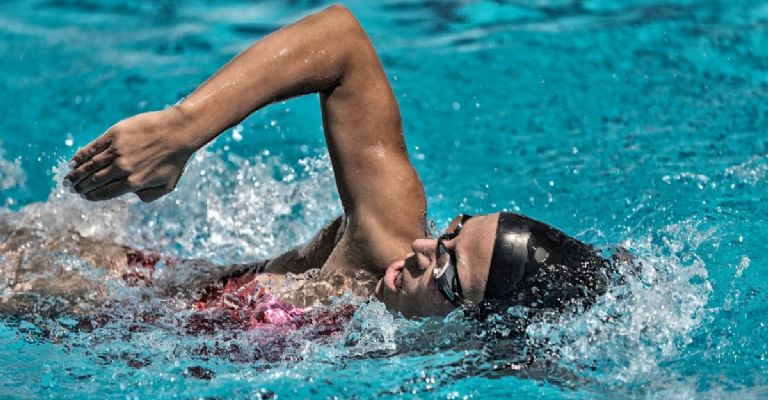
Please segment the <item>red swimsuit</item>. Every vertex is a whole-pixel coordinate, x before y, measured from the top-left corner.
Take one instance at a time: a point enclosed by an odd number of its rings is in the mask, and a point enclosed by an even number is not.
[[[248,272],[244,274],[227,278],[222,286],[216,285],[206,288],[202,296],[191,304],[191,308],[197,312],[188,320],[188,329],[190,333],[212,332],[218,328],[255,329],[268,328],[286,333],[301,328],[308,328],[307,334],[318,337],[330,335],[341,332],[343,323],[350,319],[357,307],[350,304],[330,308],[326,307],[305,311],[285,302],[269,293],[256,279],[258,272]],[[130,286],[151,286],[156,264],[163,258],[155,253],[147,253],[127,248],[127,259],[128,269],[122,275],[123,280]]]

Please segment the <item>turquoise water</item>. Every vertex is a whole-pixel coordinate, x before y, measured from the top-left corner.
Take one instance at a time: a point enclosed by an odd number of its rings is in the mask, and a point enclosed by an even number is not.
[[[0,398],[392,398],[476,399],[493,398],[768,398],[768,285],[761,277],[767,268],[768,106],[768,1],[423,1],[347,2],[368,31],[380,54],[402,109],[408,149],[425,185],[432,219],[441,227],[456,213],[511,209],[551,223],[585,241],[604,247],[620,244],[630,249],[644,265],[640,276],[609,293],[589,312],[529,326],[526,344],[544,343],[553,365],[537,377],[504,376],[491,371],[498,348],[481,344],[486,338],[462,321],[410,321],[390,316],[376,301],[363,303],[339,336],[307,341],[301,331],[276,338],[257,333],[221,332],[206,336],[186,335],[170,305],[115,284],[114,295],[122,304],[112,323],[88,333],[77,329],[72,319],[5,319],[0,324]],[[68,231],[183,257],[199,257],[222,263],[264,258],[305,238],[340,211],[324,149],[317,98],[309,97],[274,105],[253,115],[196,156],[174,194],[148,206],[127,198],[94,206],[64,192],[59,183],[65,159],[120,118],[175,103],[233,55],[264,34],[323,6],[323,1],[195,2],[50,1],[0,2],[0,202],[5,216],[55,238]],[[272,348],[277,341],[289,349],[268,360],[234,356],[232,349]],[[137,314],[159,312],[159,322],[134,328]],[[194,366],[213,372],[209,379],[198,379],[187,372]],[[73,268],[87,269],[77,259],[61,258]],[[231,350],[200,354],[200,346]],[[342,297],[340,304],[359,304],[360,300]]]

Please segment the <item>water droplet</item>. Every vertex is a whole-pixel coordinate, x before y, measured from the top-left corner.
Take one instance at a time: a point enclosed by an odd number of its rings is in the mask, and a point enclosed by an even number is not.
[[[244,131],[244,127],[239,124],[233,128],[232,131],[232,138],[237,142],[241,141],[243,139],[242,132]]]

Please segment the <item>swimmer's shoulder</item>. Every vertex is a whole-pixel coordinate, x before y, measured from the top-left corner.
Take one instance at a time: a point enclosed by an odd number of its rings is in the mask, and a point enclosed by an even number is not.
[[[306,243],[296,246],[281,254],[274,257],[267,262],[264,271],[270,273],[283,275],[287,273],[299,274],[311,269],[320,269],[325,265],[339,242],[344,235],[345,225],[345,217],[342,215],[336,217],[323,227]]]
[[[346,219],[343,229],[333,251],[329,256],[322,269],[322,275],[327,276],[338,273],[346,273],[350,275],[363,271],[381,277],[392,262],[401,259],[412,250],[413,239],[424,236],[424,229],[412,229],[406,234],[398,234],[396,229],[389,230],[386,226],[375,224],[362,224]]]

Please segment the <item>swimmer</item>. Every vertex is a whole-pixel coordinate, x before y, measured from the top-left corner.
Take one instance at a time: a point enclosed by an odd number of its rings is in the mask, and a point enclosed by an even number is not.
[[[517,214],[502,212],[474,216],[458,215],[440,237],[431,237],[427,225],[425,191],[406,151],[399,107],[377,54],[357,19],[344,6],[332,6],[264,37],[230,61],[181,102],[161,111],[144,113],[120,121],[74,155],[64,183],[89,201],[101,201],[132,193],[147,203],[173,191],[191,154],[252,113],[272,103],[300,95],[319,94],[324,133],[344,214],[331,222],[308,243],[267,261],[257,278],[266,285],[278,282],[286,273],[299,274],[318,269],[317,279],[330,285],[327,296],[336,295],[364,275],[374,277],[368,289],[390,309],[406,316],[443,316],[458,308],[481,313],[502,311],[513,305],[554,309],[562,309],[576,303],[587,305],[604,290],[606,262],[593,248],[544,223]]]

